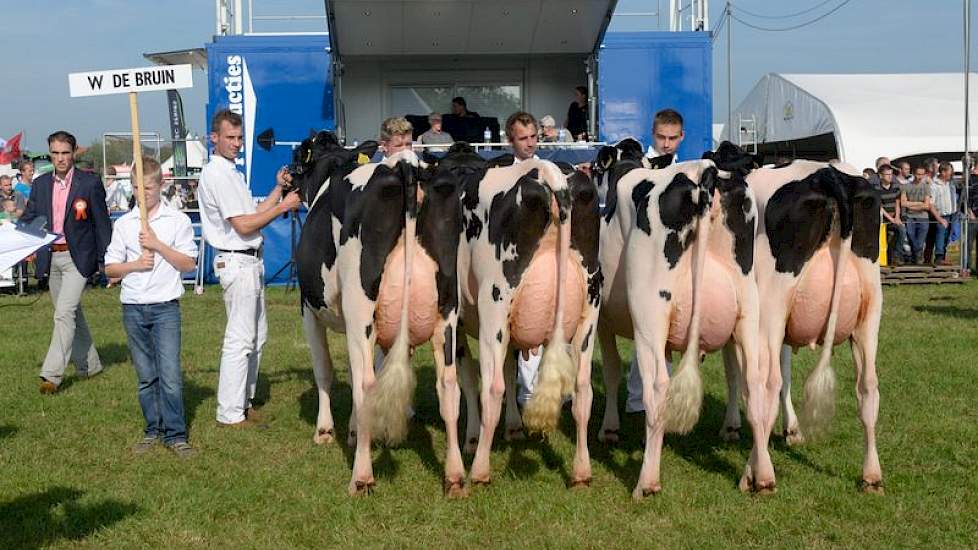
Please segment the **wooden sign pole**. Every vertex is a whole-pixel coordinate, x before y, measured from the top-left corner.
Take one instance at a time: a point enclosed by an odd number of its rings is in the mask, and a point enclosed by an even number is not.
[[[143,181],[143,171],[141,145],[138,115],[137,93],[133,91],[128,92],[129,98],[132,132],[133,158],[133,167],[135,171],[135,176],[134,180],[136,184],[137,196],[137,201],[139,206],[141,225],[144,230],[148,229],[148,218],[146,206],[146,202],[145,189]]]

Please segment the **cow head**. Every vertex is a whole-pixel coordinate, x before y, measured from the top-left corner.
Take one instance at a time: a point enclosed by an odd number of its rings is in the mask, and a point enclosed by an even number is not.
[[[289,168],[293,179],[292,185],[300,191],[306,204],[311,204],[323,184],[338,168],[346,166],[355,166],[361,154],[368,158],[376,152],[378,145],[376,141],[366,141],[351,149],[344,148],[332,132],[322,131],[304,140],[293,153],[293,161]]]
[[[719,146],[715,152],[706,151],[701,158],[711,160],[719,170],[734,172],[745,175],[754,169],[758,168],[762,165],[763,155],[755,155],[745,152],[739,147],[728,141],[724,141]]]

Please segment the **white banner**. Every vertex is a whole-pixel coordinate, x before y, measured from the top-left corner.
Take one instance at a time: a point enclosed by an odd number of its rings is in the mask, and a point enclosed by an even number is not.
[[[132,92],[157,91],[192,87],[192,66],[187,64],[111,70],[81,73],[72,73],[68,75],[70,93],[70,97],[80,97],[104,95]]]

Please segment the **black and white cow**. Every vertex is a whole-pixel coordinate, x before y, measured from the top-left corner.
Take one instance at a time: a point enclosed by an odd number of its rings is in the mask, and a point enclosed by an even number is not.
[[[882,477],[874,433],[879,404],[876,356],[882,299],[879,265],[879,195],[857,171],[848,165],[799,160],[777,168],[762,168],[751,171],[745,178],[756,197],[759,216],[756,232],[755,251],[757,282],[760,298],[760,367],[767,374],[768,430],[772,430],[777,417],[779,395],[785,435],[789,443],[798,443],[824,430],[834,413],[834,377],[830,359],[833,345],[849,339],[856,369],[856,392],[865,440],[862,486],[866,492],[882,491]],[[805,407],[799,424],[790,397],[790,349],[823,344],[818,361],[805,386]],[[712,158],[721,166],[744,166],[744,155],[732,144],[724,144]],[[729,383],[728,424],[732,422],[730,409],[736,418],[737,383]]]
[[[397,444],[407,433],[407,413],[416,382],[410,363],[410,349],[431,340],[437,373],[437,388],[448,439],[445,469],[445,492],[450,496],[464,496],[464,471],[456,428],[460,395],[454,360],[459,298],[457,254],[461,228],[461,210],[457,177],[436,167],[423,167],[413,152],[402,152],[378,164],[356,165],[359,153],[371,154],[377,144],[348,151],[340,146],[332,135],[324,132],[303,143],[298,153],[302,172],[294,178],[307,199],[309,210],[297,251],[298,276],[302,295],[304,327],[310,346],[319,394],[320,407],[315,437],[317,444],[333,440],[334,428],[329,400],[332,371],[325,328],[346,333],[354,404],[350,433],[356,448],[349,494],[367,494],[375,484],[369,450],[372,437]],[[373,362],[375,343],[386,352],[383,370],[375,377]]]
[[[462,179],[465,238],[459,258],[465,331],[478,339],[481,381],[481,418],[474,406],[475,376],[467,355],[462,361],[463,382],[469,406],[467,446],[477,441],[470,477],[475,483],[488,484],[491,478],[489,457],[494,431],[499,421],[504,390],[507,397],[506,439],[523,432],[514,397],[515,368],[512,350],[530,350],[546,344],[533,396],[526,406],[522,419],[530,430],[546,432],[555,429],[563,395],[574,395],[573,412],[577,427],[577,444],[570,486],[588,485],[592,476],[587,445],[587,426],[591,406],[590,361],[600,296],[601,275],[597,260],[597,192],[587,177],[580,173],[565,175],[555,163],[534,159],[496,168],[464,148],[455,147],[442,161],[442,165],[466,166]]]
[[[686,162],[656,169],[642,168],[639,164],[665,165],[671,158],[643,160],[611,151],[600,153],[591,173],[608,191],[601,229],[600,265],[606,278],[599,326],[608,402],[598,439],[616,442],[619,425],[617,394],[621,367],[614,337],[633,338],[643,385],[643,401],[646,412],[646,450],[639,481],[632,496],[640,498],[660,491],[659,468],[664,431],[689,432],[697,420],[703,393],[699,372],[700,350],[711,351],[723,348],[739,357],[747,392],[749,422],[760,429],[766,418],[762,376],[757,363],[758,296],[753,277],[753,237],[756,211],[751,191],[737,172],[718,171],[711,161]],[[754,445],[741,484],[757,475],[774,480],[767,446],[768,433],[755,428]],[[683,351],[683,361],[671,382],[667,362],[672,351]],[[752,488],[768,489],[764,484]]]

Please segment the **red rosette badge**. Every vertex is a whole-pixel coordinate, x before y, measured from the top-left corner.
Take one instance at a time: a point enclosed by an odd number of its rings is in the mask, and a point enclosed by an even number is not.
[[[87,202],[83,199],[79,198],[73,203],[73,207],[75,212],[75,221],[87,220]]]

